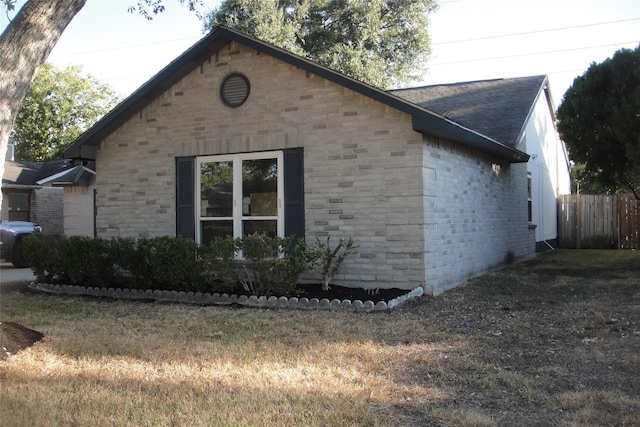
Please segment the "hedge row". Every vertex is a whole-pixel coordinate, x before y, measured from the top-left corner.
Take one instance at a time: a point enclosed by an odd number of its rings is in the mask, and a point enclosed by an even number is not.
[[[291,238],[272,238],[258,234],[247,236],[243,239],[219,238],[206,245],[200,245],[193,241],[178,237],[141,238],[136,240],[124,238],[96,239],[85,237],[35,233],[25,239],[25,254],[38,281],[44,283],[61,283],[70,285],[138,289],[158,289],[190,292],[215,293],[232,292],[242,288],[253,295],[289,295],[295,288],[302,274],[311,268],[322,255],[317,247],[310,247],[302,240],[295,241]],[[242,254],[242,260],[237,259],[237,254]]]

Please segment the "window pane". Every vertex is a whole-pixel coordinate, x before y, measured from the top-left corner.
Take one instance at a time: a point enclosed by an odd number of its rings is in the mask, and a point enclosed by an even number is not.
[[[9,211],[8,216],[8,220],[11,221],[29,221],[29,212],[27,211]]]
[[[243,222],[243,236],[249,235],[255,233],[260,233],[265,234],[270,237],[277,237],[277,220],[247,220]]]
[[[207,244],[216,237],[220,237],[233,236],[233,220],[223,220],[221,221],[201,221],[201,243],[206,245]]]
[[[201,201],[201,217],[231,217],[233,213],[233,162],[229,161],[223,162],[215,162],[203,163],[201,166],[201,189],[200,193]]]
[[[242,185],[242,192],[243,216],[277,216],[277,159],[273,158],[267,159],[245,160],[242,163],[243,182]]]
[[[29,193],[10,193],[7,195],[8,203],[8,219],[11,221],[29,221]]]

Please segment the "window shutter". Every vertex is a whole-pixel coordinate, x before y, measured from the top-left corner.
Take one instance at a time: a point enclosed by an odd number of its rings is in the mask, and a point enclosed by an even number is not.
[[[289,236],[294,235],[298,238],[305,238],[304,199],[304,179],[303,148],[294,149],[284,150],[283,154],[284,168],[284,206],[285,236]]]
[[[195,239],[194,182],[195,178],[194,171],[195,158],[191,157],[186,158],[176,158],[176,235],[189,239]]]

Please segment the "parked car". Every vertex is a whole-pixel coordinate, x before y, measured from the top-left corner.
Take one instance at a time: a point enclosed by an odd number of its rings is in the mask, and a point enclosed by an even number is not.
[[[29,267],[24,255],[23,238],[35,232],[41,232],[42,228],[38,225],[34,223],[25,221],[6,221],[0,220],[0,257],[12,263],[15,267],[20,268]]]

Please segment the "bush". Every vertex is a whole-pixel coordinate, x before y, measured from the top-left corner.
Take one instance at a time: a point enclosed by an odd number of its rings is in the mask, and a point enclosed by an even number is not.
[[[328,290],[331,282],[337,273],[345,259],[348,255],[354,252],[359,247],[354,244],[352,237],[347,240],[340,238],[337,245],[332,250],[330,243],[330,236],[328,236],[325,244],[317,238],[315,248],[320,265],[323,282],[322,287],[323,290]]]
[[[204,259],[213,284],[220,291],[224,292],[233,290],[237,288],[239,284],[235,272],[236,263],[235,256],[238,250],[238,245],[235,238],[230,237],[216,237],[209,244],[201,248],[201,255]]]
[[[114,242],[115,250],[114,262],[131,275],[132,286],[140,289],[147,288],[184,291],[205,292],[209,290],[209,279],[207,275],[206,264],[200,255],[200,246],[194,241],[178,237],[158,237],[154,238],[142,238],[136,241],[128,239],[119,239]]]
[[[64,262],[66,247],[66,238],[62,235],[34,233],[24,238],[25,257],[31,267],[37,281],[49,283],[64,282],[71,282],[66,273]]]
[[[86,286],[209,292],[228,292],[241,286],[247,291],[257,295],[289,295],[295,288],[302,274],[312,266],[318,255],[317,250],[309,248],[302,239],[294,242],[293,238],[268,237],[262,234],[254,234],[241,239],[219,238],[204,246],[183,238],[164,237],[133,239],[116,238],[109,240],[84,237],[68,237],[50,234],[35,234],[25,239],[26,254],[38,281],[43,282]],[[236,260],[236,254],[242,254],[244,259]]]
[[[111,286],[123,280],[116,272],[112,258],[111,242],[107,240],[93,239],[87,237],[73,236],[69,237],[53,234],[34,234],[25,239],[29,262],[38,281],[52,283],[61,283],[77,285],[104,286]]]
[[[256,295],[289,295],[295,288],[302,274],[310,268],[315,261],[315,252],[307,246],[303,239],[299,239],[293,245],[293,236],[285,238],[276,237],[270,238],[262,234],[252,234],[243,238],[239,242],[239,247],[243,255],[243,260],[239,260],[236,270],[240,282],[246,290]],[[285,253],[289,248],[289,254]]]

